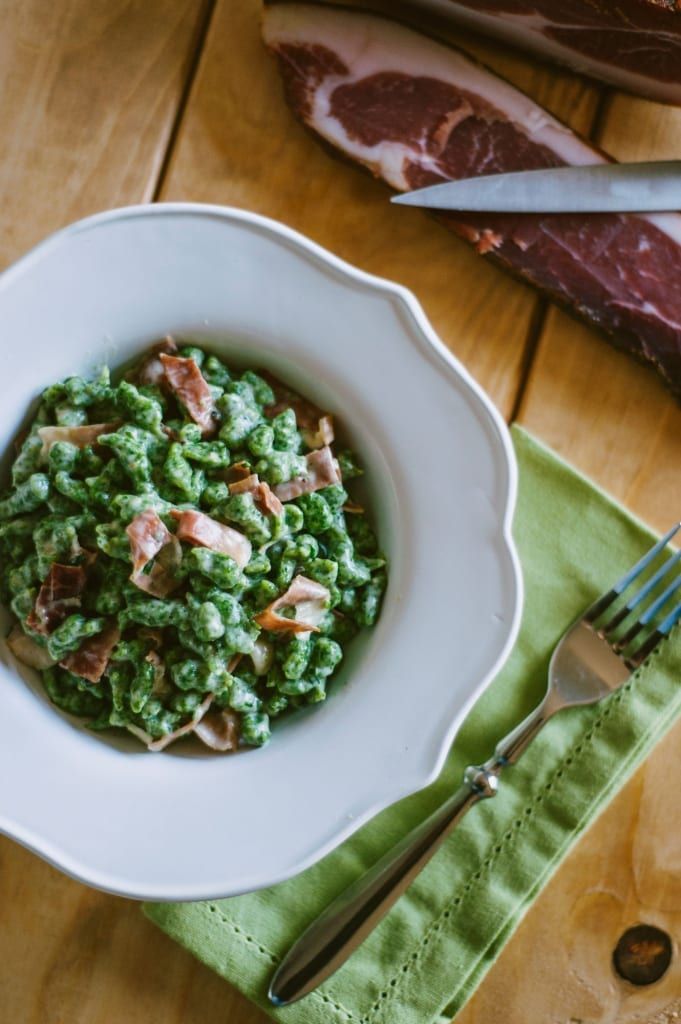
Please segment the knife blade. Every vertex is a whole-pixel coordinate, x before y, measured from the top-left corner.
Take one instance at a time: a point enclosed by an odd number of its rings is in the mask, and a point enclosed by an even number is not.
[[[450,181],[393,196],[391,201],[396,204],[443,210],[518,213],[659,212],[681,210],[681,159],[632,163],[603,163],[594,165],[562,167],[486,175]]]

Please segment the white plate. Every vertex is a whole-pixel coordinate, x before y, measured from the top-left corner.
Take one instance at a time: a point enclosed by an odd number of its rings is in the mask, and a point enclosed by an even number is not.
[[[27,406],[45,385],[74,372],[90,373],[105,360],[115,368],[167,332],[196,339],[249,366],[267,365],[336,414],[367,467],[369,499],[390,564],[390,582],[379,624],[356,641],[327,702],[275,726],[269,746],[232,757],[182,753],[179,747],[154,755],[126,740],[114,741],[93,734],[49,704],[35,674],[15,663],[3,644],[0,672],[0,829],[82,882],[133,897],[170,900],[222,897],[268,885],[293,875],[323,856],[379,810],[434,780],[463,718],[503,662],[516,635],[521,607],[521,578],[510,532],[517,477],[507,428],[488,399],[437,338],[413,295],[398,285],[364,274],[285,226],[241,210],[189,204],[168,204],[111,211],[82,221],[49,238],[0,277],[0,334],[2,349],[0,448],[5,452],[26,416]]]

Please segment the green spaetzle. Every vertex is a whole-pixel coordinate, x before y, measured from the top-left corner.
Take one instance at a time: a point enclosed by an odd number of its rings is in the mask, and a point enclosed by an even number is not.
[[[0,595],[30,640],[16,650],[41,670],[46,692],[56,706],[98,731],[126,728],[156,750],[191,730],[201,717],[227,716],[240,745],[259,747],[269,740],[273,719],[326,698],[327,685],[343,658],[344,648],[358,630],[376,623],[387,580],[386,564],[366,514],[347,497],[346,483],[363,472],[354,453],[309,447],[332,435],[330,416],[322,433],[312,425],[325,414],[263,373],[236,370],[191,343],[178,349],[164,342],[161,377],[144,375],[149,356],[117,382],[105,367],[92,381],[76,375],[46,388],[34,420],[19,446],[8,487],[0,496]],[[206,745],[221,748],[205,724],[199,732]]]

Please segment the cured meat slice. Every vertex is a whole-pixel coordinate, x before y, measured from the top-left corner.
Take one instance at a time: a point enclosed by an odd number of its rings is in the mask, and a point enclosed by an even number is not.
[[[490,173],[602,162],[608,159],[519,91],[461,53],[385,19],[349,10],[286,3],[267,8],[264,21],[264,40],[278,60],[287,98],[298,117],[327,141],[402,192],[446,180]],[[451,229],[517,276],[524,278],[612,336],[617,344],[656,365],[678,393],[681,389],[681,214],[633,215],[599,214],[580,215],[444,214],[437,215]]]
[[[331,485],[341,483],[341,478],[337,463],[329,446],[324,446],[309,453],[306,457],[307,471],[305,476],[297,477],[290,481],[275,486],[274,493],[281,502],[287,502],[304,494],[308,494]]]
[[[430,8],[478,31],[489,34],[622,88],[666,102],[681,103],[681,6],[673,0],[587,0],[430,0],[412,0],[417,6]]]
[[[154,345],[151,352],[143,362],[139,368],[134,371],[131,376],[138,384],[150,385],[167,388],[167,383],[164,366],[160,358],[161,353],[172,355],[177,352],[177,345],[171,335]]]
[[[235,529],[217,521],[203,513],[191,510],[174,510],[170,513],[178,522],[177,538],[198,546],[206,547],[216,552],[230,556],[241,569],[247,564],[251,556],[252,546],[247,537]]]
[[[107,667],[112,651],[120,639],[120,631],[115,623],[111,623],[100,633],[85,640],[81,647],[70,653],[60,662],[61,666],[76,675],[83,678],[92,683],[99,683]]]
[[[152,739],[148,734],[134,726],[128,725],[127,727],[146,742],[149,750],[153,752],[161,751],[181,737],[193,733],[201,720],[208,711],[214,698],[214,694],[210,692],[196,709],[192,718],[189,722],[170,733],[156,740]]]
[[[194,734],[208,747],[219,752],[233,752],[238,749],[239,737],[239,722],[238,717],[233,711],[216,709],[208,711],[193,728]]]
[[[50,655],[46,648],[40,646],[35,640],[24,633],[20,626],[15,625],[7,638],[7,645],[17,659],[28,666],[39,670],[43,670],[54,665],[55,661]]]
[[[35,604],[26,621],[30,629],[43,634],[49,634],[80,606],[82,592],[86,583],[86,572],[82,566],[73,566],[53,563],[38,593]]]
[[[252,494],[256,504],[263,513],[278,516],[282,515],[284,511],[282,503],[276,496],[266,481],[260,481],[258,474],[251,474],[228,485],[230,494],[247,493]]]
[[[53,445],[59,442],[67,442],[79,448],[83,448],[94,443],[100,435],[115,430],[118,425],[114,423],[102,423],[98,424],[89,424],[77,426],[47,426],[39,428],[37,432],[43,443],[40,453],[41,462],[46,460]]]
[[[253,650],[250,655],[255,673],[257,676],[266,675],[272,665],[274,654],[274,649],[272,644],[260,637],[255,640]]]
[[[325,615],[330,596],[328,589],[321,584],[299,574],[293,580],[287,590],[254,617],[254,621],[264,629],[275,632],[291,632],[300,634],[319,631],[319,624]],[[280,614],[280,610],[286,608],[294,608],[296,618],[289,618]]]
[[[270,419],[290,407],[295,411],[298,428],[305,430],[316,430],[319,419],[325,415],[320,408],[306,398],[290,388],[267,370],[261,370],[260,375],[271,387],[275,396],[275,404],[265,407],[265,413]]]
[[[316,429],[309,428],[301,430],[304,442],[310,449],[315,449],[332,444],[335,438],[335,434],[333,424],[333,418],[329,413],[319,418]]]
[[[158,357],[163,366],[168,385],[193,421],[200,426],[204,436],[213,433],[217,427],[216,412],[211,390],[194,359],[174,356],[161,352]]]
[[[166,597],[179,586],[181,581],[174,577],[173,572],[181,562],[181,549],[178,538],[170,532],[153,509],[147,509],[135,517],[126,528],[133,562],[133,571],[129,578],[138,588],[155,597]],[[149,573],[144,571],[149,562],[157,556],[157,560]]]
[[[126,528],[126,532],[130,545],[134,573],[140,572],[172,538],[171,533],[157,514],[153,509],[147,509],[135,517]]]

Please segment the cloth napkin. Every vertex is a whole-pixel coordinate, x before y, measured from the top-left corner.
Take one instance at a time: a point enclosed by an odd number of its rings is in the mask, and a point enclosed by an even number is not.
[[[652,543],[652,535],[623,509],[517,426],[512,433],[521,475],[514,529],[524,573],[526,596],[521,632],[509,661],[473,709],[454,745],[441,778],[432,787],[386,810],[326,858],[302,874],[271,889],[224,901],[146,906],[146,914],[164,930],[276,1018],[289,1024],[421,1024],[450,1020],[471,995],[532,902],[583,831],[629,777],[681,711],[681,630],[672,635],[622,689],[597,706],[565,711],[551,721],[517,765],[503,773],[497,797],[475,806],[387,917],[345,965],[317,991],[293,1005],[274,1011],[265,997],[270,975],[289,945],[333,897],[459,785],[464,766],[487,758],[499,738],[538,702],[544,692],[549,654],[563,631],[588,603],[624,572]]]

